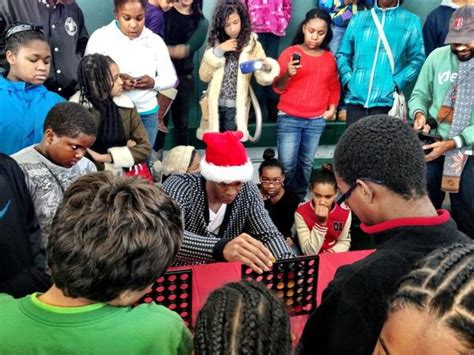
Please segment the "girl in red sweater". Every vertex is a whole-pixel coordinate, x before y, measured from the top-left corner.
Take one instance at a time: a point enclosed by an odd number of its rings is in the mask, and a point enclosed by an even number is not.
[[[348,206],[343,203],[340,207],[335,201],[337,190],[337,186],[335,176],[332,170],[332,164],[325,164],[322,169],[315,173],[311,182],[312,200],[301,204],[296,211],[295,216],[295,224],[299,242],[303,254],[308,255],[316,254],[324,252],[343,252],[348,251],[351,243],[350,233],[351,217],[351,212]]]
[[[340,95],[340,89],[335,58],[328,48],[332,38],[331,23],[331,17],[322,9],[313,9],[308,12],[296,35],[292,46],[283,51],[278,60],[280,67],[280,74],[274,84],[274,90],[281,95],[278,107],[277,134],[278,156],[285,168],[288,186],[297,192],[299,199],[303,201],[308,189],[313,161],[319,142],[320,137],[326,125],[326,120],[333,119]]]

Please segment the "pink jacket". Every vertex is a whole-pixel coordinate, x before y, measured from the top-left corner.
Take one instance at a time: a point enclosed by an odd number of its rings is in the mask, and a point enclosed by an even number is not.
[[[248,8],[252,25],[252,30],[257,33],[272,33],[278,36],[285,36],[285,30],[291,18],[291,0],[241,0],[246,3]]]

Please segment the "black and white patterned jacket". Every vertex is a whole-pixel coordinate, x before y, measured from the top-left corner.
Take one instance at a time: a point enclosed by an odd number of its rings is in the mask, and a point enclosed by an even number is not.
[[[216,252],[216,246],[226,239],[232,239],[243,233],[247,233],[264,244],[277,259],[293,258],[293,254],[287,245],[283,237],[271,220],[265,208],[259,192],[255,184],[251,182],[244,183],[236,198],[227,208],[218,236],[208,232],[207,228],[209,220],[209,210],[205,190],[205,179],[199,174],[180,174],[170,176],[163,185],[163,190],[180,205],[185,227],[184,240],[176,258],[175,265],[194,264],[219,261],[223,261]]]

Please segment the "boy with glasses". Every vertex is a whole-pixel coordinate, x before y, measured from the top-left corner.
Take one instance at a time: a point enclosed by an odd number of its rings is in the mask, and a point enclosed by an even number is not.
[[[337,185],[343,195],[338,202],[345,202],[360,219],[362,230],[373,238],[377,249],[373,254],[354,264],[340,268],[335,277],[324,292],[321,304],[308,320],[299,345],[299,354],[370,354],[373,350],[386,316],[386,304],[396,290],[399,279],[411,270],[413,264],[435,249],[459,242],[471,242],[468,238],[458,231],[447,210],[435,210],[426,192],[426,169],[423,150],[415,132],[404,122],[386,115],[375,115],[356,122],[342,135],[335,150],[334,159]]]

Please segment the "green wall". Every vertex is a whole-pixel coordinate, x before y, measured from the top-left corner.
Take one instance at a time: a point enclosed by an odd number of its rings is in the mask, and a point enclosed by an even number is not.
[[[77,0],[84,13],[88,30],[90,34],[96,29],[110,22],[113,18],[113,0]],[[306,12],[316,6],[317,0],[293,0],[293,18],[287,30],[287,36],[283,38],[280,44],[280,51],[289,46],[292,41],[295,32],[299,24],[303,19]],[[440,0],[405,0],[403,7],[415,13],[420,16],[422,23],[426,17],[440,2]],[[196,87],[194,100],[195,104],[191,106],[190,119],[190,127],[197,127],[199,118],[198,102],[200,94],[205,87],[202,82],[196,79]],[[217,0],[203,0],[203,12],[207,19],[211,20],[212,12]],[[202,51],[195,57],[196,68],[198,68]],[[189,134],[194,135],[194,131]]]

